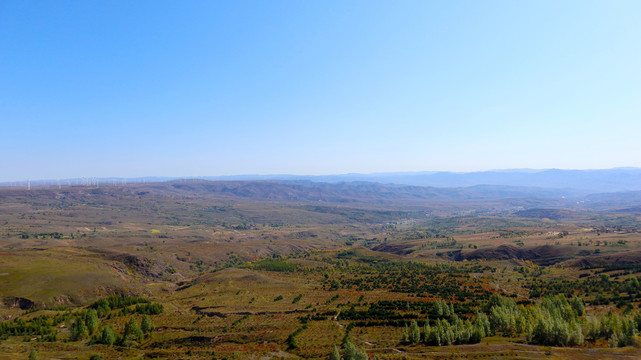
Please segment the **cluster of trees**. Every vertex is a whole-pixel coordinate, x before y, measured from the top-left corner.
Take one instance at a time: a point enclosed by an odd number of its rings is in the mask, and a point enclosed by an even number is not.
[[[104,315],[108,313],[112,310],[125,308],[132,305],[141,304],[146,304],[150,303],[150,300],[138,297],[132,296],[119,295],[109,296],[109,297],[98,300],[90,305],[89,308],[97,311],[99,317],[103,317]]]
[[[85,312],[77,314],[74,319],[72,324],[71,331],[71,336],[72,340],[80,340],[85,338],[95,333],[99,325],[99,321],[97,311],[93,309],[90,309]]]
[[[448,237],[443,240],[439,241],[434,241],[429,243],[429,248],[434,249],[462,249],[463,245],[457,242],[454,238]],[[424,248],[422,245],[422,249],[427,248],[427,244]]]
[[[489,334],[489,323],[485,314],[479,314],[472,323],[468,320],[462,321],[455,314],[451,323],[448,320],[442,319],[437,320],[434,327],[430,327],[429,322],[426,322],[424,329],[424,340],[426,344],[439,346],[441,345],[464,344],[470,344],[480,342],[482,338]]]
[[[435,319],[449,319],[458,313],[468,313],[472,311],[469,303],[465,304],[448,302],[440,300],[436,300],[432,303],[426,302],[415,302],[397,300],[393,301],[380,301],[376,303],[372,303],[367,310],[356,310],[353,305],[350,309],[339,313],[339,320],[387,320],[389,325],[396,322],[389,320],[404,320],[417,319],[418,315],[411,313],[402,313],[392,310],[419,311],[423,314],[427,314]]]
[[[110,346],[114,345],[129,346],[148,337],[152,334],[154,327],[153,323],[148,315],[144,315],[140,323],[137,322],[135,317],[131,317],[127,323],[121,336],[118,336],[109,326],[105,326],[101,334],[97,334],[92,338],[90,343],[97,343]]]
[[[71,331],[71,339],[76,341],[84,339],[92,335],[90,343],[98,343],[110,346],[116,344],[123,346],[130,346],[132,341],[139,341],[151,335],[154,327],[150,317],[145,314],[142,319],[139,325],[135,317],[131,317],[125,326],[122,336],[117,336],[113,330],[108,326],[103,327],[102,333],[98,333],[99,323],[99,318],[96,310],[90,309],[81,314],[76,315],[72,324]]]
[[[598,276],[593,276],[587,279],[580,280],[550,279],[533,279],[524,285],[529,289],[531,297],[542,297],[561,293],[569,295],[577,291],[585,296],[591,296],[592,300],[588,302],[593,305],[605,305],[613,303],[620,307],[624,307],[635,301],[641,301],[641,283],[638,277],[630,277],[624,281],[617,281],[607,274],[601,274]]]
[[[529,307],[520,309],[516,319],[518,322],[517,330],[525,332],[529,341],[536,344],[561,346],[582,345],[584,341],[581,325],[581,318],[584,314],[584,306],[582,301],[576,297],[569,301],[562,295],[554,297],[548,297],[544,299],[540,306]]]
[[[595,317],[589,316],[586,320],[584,330],[587,337],[594,341],[600,338],[607,339],[610,347],[623,347],[635,343],[635,338],[641,331],[641,313],[637,312],[629,316],[622,316],[612,312],[608,312],[599,319]]]
[[[448,318],[455,313],[460,315],[474,313],[474,308],[479,306],[481,303],[474,301],[469,301],[464,303],[460,302],[448,302],[441,300],[436,300],[432,302],[397,300],[383,300],[371,304],[370,311],[377,309],[390,310],[420,311],[421,314],[426,314],[433,318]]]
[[[372,306],[366,310],[355,310],[354,306],[347,310],[341,312],[338,317],[339,320],[368,320],[372,319],[377,320],[390,320],[407,319],[411,319],[417,316],[413,314],[401,314],[397,312],[385,309],[378,307]]]
[[[486,300],[492,293],[482,288],[478,282],[469,276],[470,269],[460,266],[455,266],[443,264],[430,265],[413,262],[388,262],[355,265],[339,270],[350,276],[343,276],[340,281],[328,277],[324,282],[324,289],[329,290],[336,290],[340,288],[353,289],[360,291],[369,291],[377,289],[386,289],[394,292],[411,293],[421,296],[427,294],[446,299],[457,299],[461,301],[474,300]]]
[[[432,303],[432,314],[437,317],[441,318],[442,317],[449,317],[455,315],[454,306],[454,304],[450,302],[450,303],[441,300],[437,300]]]
[[[401,340],[406,343],[414,344],[423,343],[435,346],[475,343],[480,342],[482,338],[497,334],[510,337],[524,335],[529,343],[552,346],[564,346],[583,345],[586,340],[594,342],[600,339],[607,340],[611,347],[618,347],[630,345],[637,341],[637,336],[641,330],[641,311],[626,316],[610,312],[598,318],[593,316],[585,317],[585,306],[581,298],[575,297],[569,300],[563,295],[546,297],[540,304],[528,306],[517,305],[512,299],[495,294],[482,307],[482,311],[477,313],[473,321],[460,319],[458,315],[452,312],[449,304],[442,302],[434,302],[434,306],[443,317],[431,322],[426,318],[422,331],[416,319],[404,327]],[[449,318],[444,317],[450,312]]]
[[[89,309],[96,310],[98,317],[101,318],[105,316],[108,318],[126,316],[131,314],[154,315],[163,313],[165,307],[161,304],[151,302],[147,299],[133,296],[109,296],[111,297],[100,299],[89,306]],[[114,313],[111,311],[119,309],[121,310]],[[137,305],[133,308],[131,308],[132,305]]]
[[[581,324],[585,311],[584,302],[576,296],[569,301],[564,295],[560,295],[552,297],[546,297],[539,305],[527,306],[519,306],[511,299],[494,294],[482,308],[489,313],[490,334],[501,334],[505,336],[512,336],[525,335],[530,343],[555,346],[583,345],[584,339]]]
[[[163,313],[164,309],[164,305],[157,303],[148,303],[140,305],[136,305],[134,311],[139,314],[148,315],[155,315]]]
[[[32,336],[37,335],[41,336],[39,341],[48,341],[53,342],[58,340],[57,326],[62,323],[68,323],[71,331],[71,340],[76,341],[90,338],[90,343],[100,343],[110,345],[116,344],[125,345],[131,341],[140,340],[150,335],[154,329],[149,315],[161,314],[164,310],[163,304],[153,303],[146,299],[127,296],[111,296],[99,300],[90,305],[86,311],[67,311],[51,315],[42,315],[26,320],[19,318],[10,321],[0,322],[0,340],[6,339],[10,336]],[[122,336],[117,336],[111,328],[106,326],[99,332],[100,318],[112,318],[111,310],[121,308],[120,313],[115,316],[122,316],[132,313],[144,314],[139,325],[133,316],[126,325]],[[136,308],[129,308],[134,304]]]
[[[406,343],[416,344],[422,342],[429,345],[439,346],[446,345],[453,345],[478,343],[483,338],[491,333],[490,323],[486,315],[480,312],[472,323],[469,319],[464,321],[454,314],[451,318],[451,320],[439,319],[435,321],[434,326],[430,326],[430,321],[426,318],[422,332],[415,319],[411,321],[409,327],[406,326],[403,330],[402,341]]]
[[[333,350],[330,354],[328,360],[369,360],[367,353],[363,350],[355,346],[351,341],[347,340],[343,344],[341,348],[342,352],[342,358],[341,353],[335,345]],[[373,358],[377,360],[377,357]]]
[[[26,232],[22,232],[20,235],[21,240],[22,239],[28,239],[31,237],[33,237],[37,239],[40,238],[44,239],[48,237],[48,238],[55,239],[60,239],[66,236],[62,233],[58,232],[42,233],[38,233],[30,234]],[[73,233],[71,233],[69,237],[73,238]]]
[[[71,313],[66,312],[54,315],[45,315],[39,316],[26,320],[19,318],[10,321],[0,322],[0,340],[6,339],[10,336],[27,336],[40,335],[44,341],[57,341],[57,332],[52,327],[56,326],[63,322],[68,321],[71,317]]]
[[[288,262],[284,260],[275,258],[268,258],[270,259],[261,260],[255,263],[253,266],[255,269],[271,271],[289,273],[293,272],[297,270],[299,266],[297,264]]]

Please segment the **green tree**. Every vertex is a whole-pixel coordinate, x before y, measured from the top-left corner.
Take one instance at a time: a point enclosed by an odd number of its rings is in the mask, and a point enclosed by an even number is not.
[[[298,345],[295,334],[290,334],[286,340],[286,344],[288,345],[288,349],[298,349]]]
[[[594,317],[593,316],[589,316],[586,321],[585,327],[586,329],[586,334],[592,341],[596,341],[600,333],[600,326],[598,320]]]
[[[501,304],[492,306],[490,312],[490,323],[494,331],[502,333],[507,336],[514,335],[517,331],[517,324],[516,320],[518,315],[518,310],[515,303],[510,298],[509,301],[502,301]]]
[[[437,300],[433,302],[432,307],[432,313],[437,317],[441,317],[445,315],[446,317],[445,311],[449,312],[449,310],[446,303],[442,301],[437,299]]]
[[[585,306],[583,301],[579,298],[575,296],[571,299],[570,304],[571,306],[575,312],[578,317],[583,316],[585,312]],[[632,279],[637,280],[637,284],[638,282],[639,281],[635,278]]]
[[[98,328],[98,318],[96,310],[90,309],[86,312],[85,317],[85,321],[89,334],[93,334]]]
[[[116,342],[116,338],[115,334],[111,328],[107,326],[103,329],[101,340],[103,344],[111,346],[112,345]]]
[[[148,315],[144,315],[141,322],[141,328],[142,332],[146,334],[150,334],[153,330],[153,326],[154,326],[149,316]]]
[[[479,312],[481,313],[477,313],[476,317],[474,320],[474,325],[482,335],[481,337],[491,336],[491,325],[487,316],[485,313]]]
[[[444,319],[441,319],[437,322],[439,331],[441,333],[441,337],[443,345],[452,345],[454,341],[454,335],[451,327],[448,321]]]
[[[577,322],[573,321],[569,324],[569,330],[568,345],[583,345],[584,341],[584,339],[582,331],[580,326]]]
[[[410,342],[409,341],[409,330],[407,326],[408,325],[405,325],[402,332],[401,342],[406,343]]]
[[[414,344],[417,344],[420,340],[421,335],[419,326],[418,325],[415,319],[410,322],[409,337],[409,341]]]
[[[330,354],[328,358],[328,360],[341,360],[340,354],[338,349],[335,345],[333,349],[333,350]]]
[[[343,347],[343,360],[368,360],[368,356],[364,350],[358,348],[354,345],[348,340],[349,341],[346,341]]]
[[[72,326],[72,339],[75,340],[79,340],[84,338],[88,336],[89,332],[84,320],[79,317],[77,317],[74,322]]]
[[[423,330],[424,342],[428,343],[427,342],[429,341],[429,337],[431,332],[431,328],[429,324],[429,317],[425,319],[425,321]]]
[[[124,341],[129,340],[138,340],[142,339],[143,335],[142,331],[135,318],[131,317],[129,321],[125,326],[124,334],[123,335],[123,339]]]

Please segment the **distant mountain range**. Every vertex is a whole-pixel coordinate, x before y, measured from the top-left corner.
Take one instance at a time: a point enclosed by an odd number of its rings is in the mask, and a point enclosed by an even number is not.
[[[306,180],[218,180],[184,179],[161,181],[148,179],[128,179],[127,185],[91,180],[91,184],[51,186],[32,187],[31,192],[23,187],[5,187],[0,193],[0,203],[4,202],[3,197],[29,193],[34,196],[51,196],[55,198],[62,193],[65,197],[86,196],[99,198],[105,195],[124,192],[136,196],[151,194],[192,199],[198,201],[209,199],[249,202],[285,203],[291,206],[310,206],[314,207],[337,206],[391,210],[434,211],[448,215],[473,212],[502,213],[532,209],[537,211],[521,213],[521,217],[561,218],[565,219],[586,216],[585,211],[605,211],[623,213],[641,213],[641,191],[589,192],[582,190],[506,185],[482,185],[449,187],[422,186],[362,181],[347,181],[325,182]]]
[[[641,190],[641,168],[615,168],[613,169],[587,170],[573,170],[551,169],[542,170],[528,169],[514,169],[459,173],[455,172],[404,172],[361,174],[348,174],[311,176],[301,175],[245,175],[196,177],[200,179],[219,181],[260,180],[283,181],[289,182],[306,181],[329,183],[350,182],[374,182],[388,184],[439,187],[467,187],[483,185],[559,189],[568,194],[576,194],[603,193]],[[140,177],[136,178],[80,178],[57,180],[30,180],[31,186],[72,185],[89,184],[95,182],[102,184],[113,184],[151,182],[160,182],[180,179],[180,177]],[[28,186],[28,181],[0,183],[0,186]]]
[[[306,180],[322,182],[342,182],[363,181],[420,186],[447,187],[465,187],[481,185],[494,185],[528,187],[563,189],[588,193],[596,193],[641,190],[641,168],[613,168],[615,169],[591,170],[565,170],[555,169],[541,170],[525,169],[499,170],[461,173],[451,172],[434,172],[355,174],[316,176],[301,176],[283,175],[261,176],[257,175],[243,176],[216,177],[207,179],[214,180]]]

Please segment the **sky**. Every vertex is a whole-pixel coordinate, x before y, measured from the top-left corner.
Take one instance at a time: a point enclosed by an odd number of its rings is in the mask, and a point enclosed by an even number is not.
[[[24,1],[0,0],[0,181],[81,177],[200,176],[251,174],[327,174],[408,171],[473,171],[515,168],[559,168],[578,169],[641,166],[641,1],[372,1]]]

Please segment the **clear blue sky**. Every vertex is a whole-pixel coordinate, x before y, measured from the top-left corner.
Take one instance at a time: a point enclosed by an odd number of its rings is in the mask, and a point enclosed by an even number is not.
[[[466,171],[505,168],[603,168],[641,165],[641,1],[199,1],[0,1],[0,6],[0,181],[87,176],[180,176],[289,173],[296,174],[438,170]]]

